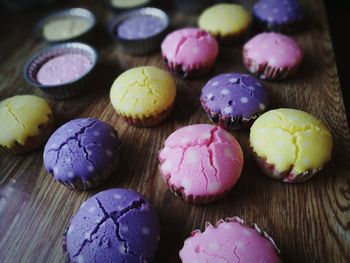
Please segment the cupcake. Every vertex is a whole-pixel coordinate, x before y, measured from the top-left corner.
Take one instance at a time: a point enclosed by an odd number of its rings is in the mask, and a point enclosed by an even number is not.
[[[116,10],[117,11],[126,11],[132,9],[143,7],[149,4],[150,4],[151,0],[107,0],[112,8]]]
[[[147,199],[139,193],[128,189],[111,189],[99,193],[91,197],[85,202],[81,206],[72,218],[65,234],[65,249],[69,258],[69,262],[79,263],[84,262],[126,262],[130,263],[151,262],[157,249],[158,245],[160,231],[159,220],[155,210]]]
[[[209,203],[223,197],[235,184],[239,178],[243,167],[243,154],[240,146],[234,137],[223,129],[217,126],[204,124],[197,124],[184,127],[177,130],[170,135],[166,140],[164,144],[164,148],[159,153],[160,168],[161,176],[170,189],[174,194],[182,197],[185,201],[196,204],[203,203]]]
[[[91,73],[97,61],[97,52],[91,47],[82,43],[73,43],[59,44],[48,47],[32,57],[27,63],[24,70],[24,77],[29,84],[35,87],[39,88],[53,98],[58,99],[65,99],[73,97],[77,95],[83,91],[85,86],[85,82],[91,75]]]
[[[68,122],[56,130],[49,139],[45,147],[43,157],[45,169],[53,175],[55,179],[69,188],[80,190],[86,190],[94,187],[100,184],[115,172],[119,155],[118,153],[120,142],[117,132],[107,123],[91,118],[81,118],[72,120]]]
[[[251,227],[245,225],[243,220],[237,217],[233,217],[219,220],[214,227],[208,221],[206,224],[205,231],[195,230],[191,233],[191,237],[186,239],[183,247],[179,253],[182,263],[205,262],[235,263],[242,262],[257,262],[280,263],[281,259],[278,255],[280,252],[272,238],[265,232],[259,229],[259,228],[255,223]]]
[[[48,103],[43,99],[39,97],[31,95],[18,95],[6,99],[0,102],[0,151],[10,152],[18,154],[26,153],[34,150],[43,145],[54,129],[54,120],[52,111]]]
[[[258,116],[262,114],[268,105],[268,93],[258,80],[251,76],[245,74],[233,73],[228,74],[221,74],[211,79],[203,88],[201,92],[200,100],[203,108],[207,113],[209,117],[213,122],[218,124],[225,129],[234,130],[244,129],[250,127],[253,122]]]
[[[293,38],[277,33],[262,33],[255,36],[244,45],[243,50],[243,58],[245,66],[250,73],[262,79],[276,80],[277,79],[284,79],[290,76],[296,72],[303,58],[303,51],[301,47]]]
[[[217,57],[219,49],[217,42],[209,33],[203,30],[194,28],[187,28],[183,29],[177,30],[167,35],[161,46],[162,54],[166,67],[173,73],[178,76],[183,78],[196,77],[204,75],[210,71]]]
[[[145,127],[157,125],[161,122],[168,116],[172,109],[176,94],[176,85],[170,74],[158,68],[151,66],[144,66],[142,67],[133,68],[122,73],[114,82],[110,91],[110,96],[111,102],[114,108],[119,115],[130,124],[136,126]]]
[[[40,21],[36,28],[36,34],[42,39],[50,43],[58,42],[69,41],[85,38],[86,39],[88,35],[92,30],[96,23],[95,17],[89,10],[81,8],[71,8],[58,12],[52,14]]]
[[[162,10],[155,8],[144,8],[130,12],[121,14],[111,23],[110,32],[118,41],[124,50],[126,52],[133,55],[143,55],[159,49],[161,42],[165,36],[169,23],[169,18]]]
[[[269,31],[291,32],[296,29],[303,17],[303,11],[301,6],[298,0],[283,0],[285,1],[277,0],[260,0],[254,5],[253,10],[253,14],[256,26],[258,30]]]
[[[251,128],[250,137],[250,144],[261,168],[264,173],[273,178],[286,182],[292,183],[305,181],[314,175],[323,168],[326,163],[330,161],[333,145],[331,133],[321,122],[311,115],[303,111],[292,109],[275,109],[267,112],[260,116],[254,123]]]
[[[236,42],[240,42],[248,31],[251,21],[251,16],[249,12],[245,10],[243,6],[236,4],[230,4],[220,3],[212,6],[203,11],[199,18],[198,23],[199,27],[205,30],[210,33],[214,36],[222,43],[226,43],[228,44]]]

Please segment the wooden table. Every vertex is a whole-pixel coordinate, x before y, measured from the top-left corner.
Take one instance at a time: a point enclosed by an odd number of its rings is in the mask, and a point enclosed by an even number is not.
[[[293,78],[283,81],[264,83],[270,92],[272,100],[271,108],[288,107],[304,110],[313,114],[322,120],[332,132],[335,144],[332,162],[320,174],[307,182],[294,185],[277,182],[263,175],[254,162],[248,144],[248,131],[234,132],[244,151],[245,164],[242,176],[238,183],[226,198],[209,205],[194,206],[184,202],[170,193],[160,177],[158,169],[157,153],[168,135],[182,126],[195,123],[210,123],[198,100],[201,87],[214,75],[224,72],[243,72],[241,46],[226,47],[221,49],[214,72],[201,79],[184,81],[177,78],[178,95],[173,113],[162,125],[152,128],[137,128],[129,126],[116,115],[109,101],[109,90],[113,80],[122,72],[137,65],[155,65],[163,68],[159,52],[148,56],[132,57],[123,53],[105,31],[105,23],[111,15],[106,7],[91,1],[74,1],[74,4],[89,7],[96,13],[100,22],[93,43],[99,52],[100,62],[95,72],[95,77],[89,84],[89,90],[77,98],[64,101],[50,101],[59,125],[76,117],[94,117],[112,124],[118,131],[123,141],[120,166],[114,176],[101,187],[90,192],[70,191],[47,174],[42,165],[42,149],[30,154],[20,156],[0,155],[0,262],[62,262],[66,259],[62,251],[62,236],[71,217],[83,201],[96,192],[113,187],[127,187],[139,191],[150,199],[158,211],[162,224],[161,241],[155,262],[179,262],[178,253],[185,239],[194,228],[204,229],[204,221],[216,222],[220,218],[237,215],[250,223],[255,222],[273,237],[282,251],[284,262],[350,262],[350,135],[347,123],[323,4],[321,0],[304,0],[308,13],[308,19],[301,32],[294,35],[301,43],[305,51],[306,57],[299,73]],[[40,17],[53,10],[67,6],[70,1],[13,16],[2,11],[2,18],[0,49],[0,100],[16,94],[28,94],[45,95],[26,84],[22,75],[22,68],[27,59],[45,45],[32,38],[31,28]],[[195,25],[196,17],[171,12],[174,27]]]

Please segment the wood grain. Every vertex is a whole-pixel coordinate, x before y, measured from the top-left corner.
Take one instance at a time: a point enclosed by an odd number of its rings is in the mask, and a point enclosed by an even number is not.
[[[276,82],[265,82],[272,98],[272,108],[281,107],[297,108],[312,113],[323,121],[333,134],[335,145],[332,162],[318,175],[306,183],[293,185],[276,182],[262,175],[252,158],[248,143],[248,131],[234,133],[243,148],[245,161],[242,177],[226,198],[209,205],[192,206],[172,195],[159,177],[157,154],[167,136],[176,129],[192,123],[210,123],[200,106],[198,98],[201,88],[210,77],[223,72],[239,72],[243,70],[240,46],[222,48],[214,70],[209,76],[195,80],[177,80],[178,94],[173,112],[163,124],[154,128],[137,128],[129,126],[116,115],[109,101],[109,90],[113,80],[126,69],[140,65],[152,65],[163,67],[159,52],[147,56],[133,57],[124,54],[106,34],[105,25],[111,15],[107,7],[91,1],[74,1],[76,5],[87,6],[97,14],[99,21],[92,44],[98,49],[100,60],[93,79],[88,86],[88,91],[76,98],[64,101],[50,101],[55,113],[58,125],[77,117],[95,117],[112,124],[118,131],[123,141],[120,166],[114,176],[101,187],[90,192],[71,191],[53,180],[42,167],[42,150],[22,156],[0,155],[0,262],[64,262],[65,257],[62,251],[62,236],[71,217],[87,197],[99,191],[114,187],[127,187],[139,191],[148,197],[156,207],[162,223],[161,241],[155,262],[179,262],[178,253],[185,239],[194,228],[204,229],[204,221],[214,222],[221,218],[236,215],[251,223],[255,222],[273,236],[281,250],[284,262],[350,262],[350,137],[323,4],[322,0],[304,0],[309,17],[301,31],[294,35],[300,42],[305,50],[306,58],[298,74],[289,80]],[[32,38],[31,29],[38,18],[55,9],[67,6],[68,1],[15,16],[0,12],[2,22],[0,48],[0,100],[16,94],[35,94],[41,96],[45,95],[26,84],[22,76],[22,68],[27,59],[45,45]],[[169,9],[174,27],[195,25],[196,17],[173,12]]]

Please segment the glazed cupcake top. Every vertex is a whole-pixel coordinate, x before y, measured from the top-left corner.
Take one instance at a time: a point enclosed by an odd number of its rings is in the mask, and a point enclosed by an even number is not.
[[[80,78],[87,73],[91,69],[93,65],[89,58],[83,55],[77,54],[64,54],[53,58],[44,63],[40,68],[37,74],[37,78],[38,82],[44,85],[58,85],[68,83]]]
[[[243,221],[236,217],[234,218],[228,218],[225,220],[219,220],[215,227],[209,223],[207,223],[204,233],[197,230],[193,231],[191,236],[185,240],[183,248],[181,249],[179,253],[182,263],[205,262],[218,262],[222,263],[239,262],[252,262],[275,263],[282,262],[278,255],[279,252],[274,242],[266,233],[261,231],[256,225],[252,227],[245,226]]]
[[[40,126],[48,122],[53,114],[51,108],[45,100],[39,97],[31,95],[18,95],[6,99],[0,102],[0,141],[0,145],[9,149],[17,143],[24,145],[28,137],[36,136],[40,134]]]
[[[151,66],[145,66],[141,67],[133,68],[122,73],[114,82],[111,89],[110,94],[111,103],[119,114],[138,118],[141,117],[148,117],[160,114],[168,109],[173,104],[176,94],[176,89],[175,82],[170,74],[158,68]]]
[[[78,36],[85,32],[93,26],[93,22],[86,18],[78,16],[64,16],[50,20],[42,27],[42,33],[45,39],[52,41],[61,41],[73,38]]]
[[[133,40],[134,39],[139,39],[148,38],[153,36],[163,31],[166,27],[166,25],[162,19],[158,17],[150,15],[141,15],[137,16],[133,16],[127,19],[120,24],[117,29],[117,33],[120,38]]]
[[[253,8],[253,12],[255,17],[264,22],[274,25],[280,25],[292,23],[300,20],[303,15],[303,11],[300,5],[298,0],[261,0],[255,4]]]
[[[79,179],[83,182],[97,175],[101,175],[113,159],[118,153],[118,149],[120,141],[116,132],[113,127],[106,123],[93,118],[81,118],[72,120],[66,123],[59,128],[52,134],[47,143],[44,150],[44,164],[48,172],[53,174],[56,180],[64,182],[74,181],[75,179]]]
[[[253,150],[259,157],[266,158],[266,162],[274,165],[278,171],[285,171],[291,169],[294,174],[299,174],[308,170],[322,168],[326,162],[330,160],[333,144],[331,135],[328,129],[317,119],[308,113],[299,110],[291,109],[282,109],[271,110],[265,113],[256,120],[251,128],[250,139],[250,143]]]
[[[142,195],[134,191],[126,189],[111,189],[99,193],[91,197],[84,203],[81,206],[71,220],[66,236],[67,249],[71,262],[150,262],[154,255],[158,245],[160,231],[159,220],[155,210],[147,199]]]
[[[254,60],[256,64],[267,64],[272,67],[281,68],[290,67],[298,64],[302,61],[303,55],[303,51],[299,44],[292,38],[282,34],[276,33],[262,33],[257,35],[247,42],[244,46],[243,50],[244,56],[250,58],[248,59]]]
[[[251,16],[248,11],[244,9],[241,5],[235,4],[216,4],[206,9],[200,16],[198,21],[199,27],[209,32],[214,35],[225,36],[237,33],[239,33],[244,30],[249,26],[251,20]]]
[[[227,74],[222,74],[213,78],[203,87],[200,99],[204,107],[209,109],[214,114],[218,114],[224,117],[241,117],[244,119],[250,119],[257,116],[260,112],[264,111],[268,105],[268,96],[265,89],[257,79],[249,75],[236,73],[231,73]]]
[[[196,68],[203,66],[210,66],[215,60],[218,54],[218,45],[216,40],[207,32],[203,30],[194,28],[187,28],[183,29],[177,30],[167,35],[161,46],[163,56],[167,59],[170,64],[181,65],[184,71],[191,69]]]
[[[166,140],[163,149],[159,152],[160,167],[162,175],[168,184],[176,186],[176,188],[183,188],[184,194],[188,196],[192,195],[197,197],[202,196],[213,196],[220,195],[231,188],[236,182],[240,176],[243,164],[243,154],[240,146],[234,137],[223,129],[217,126],[204,124],[197,124],[184,127],[177,130],[170,135]]]

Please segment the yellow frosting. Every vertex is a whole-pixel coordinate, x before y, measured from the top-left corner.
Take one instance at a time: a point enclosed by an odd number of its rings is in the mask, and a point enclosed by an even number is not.
[[[88,30],[92,26],[91,22],[86,19],[82,17],[66,16],[68,17],[64,17],[50,20],[43,26],[43,36],[48,40],[52,41],[63,40],[75,37],[83,33]]]
[[[151,66],[144,66],[130,69],[121,74],[113,83],[110,93],[111,102],[116,111],[123,116],[140,118],[153,116],[161,113],[168,109],[174,102],[176,94],[176,86],[174,81],[170,74],[158,68]]]
[[[207,31],[216,36],[224,36],[232,34],[238,33],[246,29],[249,25],[251,21],[251,16],[241,5],[235,4],[217,4],[208,8],[200,15],[198,23],[199,27]]]
[[[16,142],[24,146],[26,139],[30,136],[36,136],[40,134],[39,126],[49,121],[49,115],[53,114],[47,102],[43,99],[39,97],[30,95],[23,95],[11,97],[0,102],[0,145],[4,147],[11,148]]]
[[[330,160],[333,144],[331,135],[327,128],[318,120],[310,114],[299,110],[291,109],[275,109],[267,112],[260,116],[254,123],[251,128],[250,137],[250,143],[254,151],[257,155],[266,159],[267,163],[274,164],[276,169],[281,172],[293,168],[293,172],[297,174],[304,172],[310,169],[322,168],[325,163]]]

